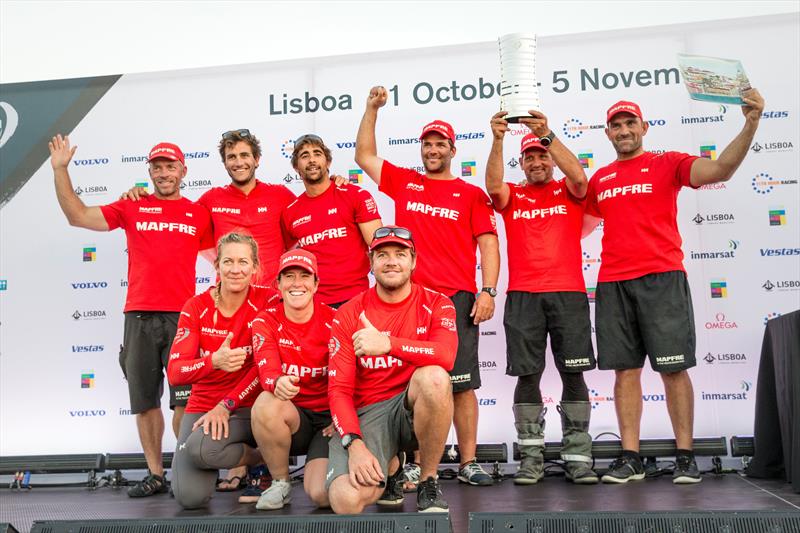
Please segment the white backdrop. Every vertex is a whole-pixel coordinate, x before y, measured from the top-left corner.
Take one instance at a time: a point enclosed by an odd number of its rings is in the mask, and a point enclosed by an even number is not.
[[[696,315],[698,367],[691,371],[696,390],[696,436],[752,434],[756,372],[765,319],[800,307],[800,232],[798,228],[798,113],[800,109],[798,59],[800,18],[791,15],[539,39],[539,67],[543,104],[552,128],[587,164],[587,175],[613,159],[614,153],[602,130],[606,107],[621,98],[638,101],[652,126],[645,139],[646,149],[719,153],[742,127],[740,109],[690,101],[676,70],[676,54],[680,52],[740,58],[752,82],[767,99],[766,111],[752,149],[731,182],[699,191],[684,190],[679,197],[679,220]],[[246,126],[260,138],[264,152],[258,177],[302,192],[302,184],[290,166],[291,139],[308,132],[320,134],[334,151],[333,171],[347,176],[358,172],[353,159],[355,135],[369,88],[379,83],[390,89],[390,102],[380,113],[377,130],[379,155],[401,166],[420,166],[419,145],[401,140],[417,138],[422,125],[437,117],[452,123],[460,136],[452,172],[481,187],[491,136],[487,122],[500,105],[495,88],[499,78],[496,43],[122,77],[69,135],[79,150],[69,171],[86,204],[107,204],[133,184],[148,180],[144,162],[129,161],[164,139],[178,143],[189,156],[185,195],[194,200],[210,187],[229,183],[215,149],[221,132]],[[123,232],[97,233],[69,227],[56,203],[49,161],[44,164],[0,213],[0,455],[139,451],[139,446],[117,357],[121,339],[127,256]],[[496,316],[482,326],[479,443],[515,441],[511,409],[514,380],[504,375],[505,353],[502,313],[507,276],[503,260]],[[644,378],[643,438],[671,437],[660,379],[648,370]],[[586,374],[594,408],[591,434],[615,430],[612,373],[595,371]],[[553,404],[560,397],[560,383],[550,360],[542,390],[550,409],[546,438],[556,440],[561,432]],[[584,240],[585,276],[589,291],[596,285],[601,229]],[[392,203],[364,176],[360,183],[374,194],[385,222],[393,221]],[[518,153],[521,130],[507,137],[505,160],[511,163]],[[198,291],[207,288],[213,274],[209,264],[198,260]],[[522,180],[522,170],[510,163],[505,170],[510,181]],[[305,103],[307,94],[323,104],[313,113]],[[724,285],[724,297],[712,298],[711,284]],[[175,445],[168,431],[165,450]]]

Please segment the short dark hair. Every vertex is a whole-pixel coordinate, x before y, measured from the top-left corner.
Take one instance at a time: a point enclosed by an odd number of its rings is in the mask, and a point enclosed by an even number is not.
[[[332,152],[325,144],[323,140],[315,135],[311,136],[303,136],[298,139],[294,146],[291,161],[292,167],[295,169],[297,165],[298,155],[301,149],[305,146],[309,144],[320,147],[322,149],[328,163],[332,162]]]
[[[253,157],[258,160],[261,157],[262,153],[260,142],[254,135],[249,133],[243,136],[240,132],[230,132],[220,141],[218,149],[223,163],[225,162],[225,153],[226,149],[232,147],[239,142],[243,142],[249,145],[251,149]]]

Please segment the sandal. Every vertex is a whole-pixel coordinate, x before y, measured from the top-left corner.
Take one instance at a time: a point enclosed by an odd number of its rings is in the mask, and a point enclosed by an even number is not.
[[[216,492],[234,492],[240,490],[246,486],[246,476],[234,476],[227,479],[219,479],[216,488]]]

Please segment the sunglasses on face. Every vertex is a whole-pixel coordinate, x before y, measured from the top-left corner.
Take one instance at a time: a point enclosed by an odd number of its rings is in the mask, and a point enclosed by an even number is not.
[[[384,238],[390,236],[394,236],[402,239],[409,240],[413,240],[410,230],[400,227],[381,227],[376,230],[374,234],[374,239]]]
[[[240,129],[236,130],[231,130],[227,131],[222,134],[222,140],[229,140],[235,137],[239,137],[246,138],[250,137],[250,131],[247,129]]]

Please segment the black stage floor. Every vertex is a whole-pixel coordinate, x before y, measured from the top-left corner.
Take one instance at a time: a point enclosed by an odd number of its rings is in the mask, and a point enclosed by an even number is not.
[[[442,482],[443,493],[450,506],[450,518],[454,533],[467,532],[469,512],[604,511],[703,511],[718,510],[741,511],[800,511],[800,494],[792,492],[790,484],[779,481],[753,479],[734,474],[706,474],[701,484],[674,486],[669,476],[658,477],[624,485],[577,486],[567,482],[560,476],[548,477],[540,484],[523,487],[515,486],[509,478],[489,487],[471,487],[450,479]],[[293,502],[282,510],[269,512],[256,511],[253,504],[246,505],[237,503],[238,493],[216,493],[208,509],[197,511],[182,511],[168,494],[141,499],[130,499],[124,490],[105,487],[92,491],[82,487],[37,487],[34,475],[32,491],[0,489],[0,522],[8,522],[21,531],[29,531],[35,520],[147,519],[213,516],[218,517],[232,517],[325,514],[331,511],[316,509],[305,496],[300,483],[294,483]],[[415,493],[408,493],[401,509],[369,507],[365,513],[394,512],[415,512]],[[505,472],[513,471],[513,466],[507,466]]]

